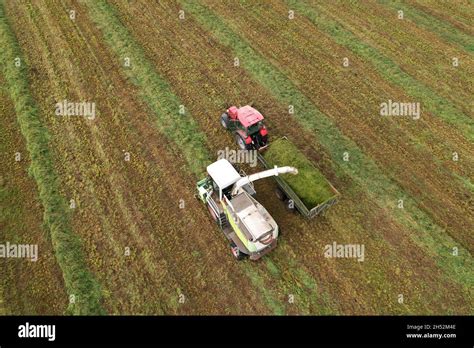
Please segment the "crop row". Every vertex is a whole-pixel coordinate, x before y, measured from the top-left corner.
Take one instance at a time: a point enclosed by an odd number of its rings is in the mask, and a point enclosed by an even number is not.
[[[416,23],[416,25],[420,26],[429,31],[432,31],[448,42],[453,42],[459,45],[468,52],[474,53],[474,39],[473,37],[454,27],[449,23],[444,20],[439,19],[417,8],[417,5],[413,3],[410,5],[401,1],[382,1],[383,4],[395,10],[403,10],[405,18],[409,19]]]
[[[467,115],[472,115],[472,99],[473,87],[470,81],[474,68],[470,54],[457,45],[452,45],[444,41],[432,32],[414,25],[408,20],[399,20],[395,9],[376,3],[364,3],[360,2],[343,5],[339,3],[326,3],[322,5],[327,11],[339,12],[338,21],[364,41],[369,43],[391,58],[403,69],[417,79],[429,86],[443,97],[451,101]],[[453,61],[454,57],[458,59],[459,65],[455,66]],[[399,46],[398,42],[403,42],[403,46]]]
[[[99,1],[88,7],[92,18],[100,29],[106,33],[104,37],[109,46],[124,62],[130,58],[130,68],[125,70],[127,74],[140,89],[141,96],[148,104],[158,118],[157,123],[157,128],[176,145],[176,151],[182,152],[194,174],[199,175],[203,173],[203,169],[209,162],[209,158],[205,143],[205,138],[199,131],[192,117],[185,112],[184,106],[171,91],[168,84],[156,74],[153,67],[146,58],[141,48],[131,39],[128,31],[115,16],[113,8],[105,1]]]
[[[425,109],[452,125],[470,141],[474,141],[474,121],[463,113],[452,103],[440,96],[425,84],[417,80],[403,70],[391,59],[375,48],[359,39],[352,33],[334,20],[330,18],[330,14],[326,15],[324,9],[312,7],[305,2],[291,0],[286,2],[290,8],[295,9],[299,13],[309,18],[313,24],[327,33],[338,44],[347,48],[371,64],[376,70],[381,75],[388,81],[401,87],[409,95],[415,100],[420,101]]]
[[[49,230],[57,261],[63,273],[65,284],[68,294],[75,296],[75,301],[71,301],[68,310],[75,314],[98,314],[103,313],[101,306],[101,288],[88,269],[85,259],[81,240],[72,230],[66,201],[59,193],[60,181],[55,172],[53,160],[49,147],[49,132],[42,123],[38,115],[38,111],[28,89],[28,77],[27,69],[23,60],[19,68],[15,64],[17,58],[22,59],[22,53],[5,17],[3,1],[0,5],[0,43],[3,49],[3,55],[2,70],[12,99],[14,104],[20,129],[26,141],[26,146],[31,158],[31,163],[29,171],[37,183],[40,199],[44,208],[44,222]]]

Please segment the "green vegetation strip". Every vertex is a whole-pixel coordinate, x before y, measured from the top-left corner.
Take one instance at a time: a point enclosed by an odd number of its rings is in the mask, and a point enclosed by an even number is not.
[[[270,288],[265,282],[263,277],[258,274],[258,270],[253,270],[249,267],[245,267],[244,271],[250,279],[254,287],[258,289],[259,293],[260,291],[267,305],[270,309],[274,315],[285,315],[285,309],[281,301],[275,300],[276,297],[274,293]]]
[[[71,314],[82,315],[105,314],[100,304],[102,296],[100,286],[88,269],[84,254],[81,240],[71,229],[66,199],[60,196],[60,181],[56,175],[52,155],[49,148],[49,136],[47,128],[42,124],[38,111],[28,89],[28,73],[18,44],[15,37],[8,24],[5,14],[3,1],[0,1],[0,47],[2,47],[2,56],[1,67],[10,96],[14,104],[17,117],[21,132],[26,141],[26,147],[29,153],[31,161],[29,171],[37,183],[40,199],[44,208],[44,225],[49,229],[52,243],[57,261],[62,271],[67,292],[70,296],[74,295],[75,301],[71,301],[67,311]],[[15,66],[15,58],[20,58],[22,63],[20,68]]]
[[[285,138],[281,138],[272,141],[268,149],[263,154],[266,161],[273,167],[274,165],[281,166],[291,166],[297,168],[299,174],[295,175],[286,175],[282,177],[300,198],[309,210],[310,209],[326,201],[335,195],[325,177],[320,172],[298,149],[295,145]]]
[[[328,293],[323,288],[319,289],[316,282],[305,270],[300,263],[296,262],[293,258],[286,258],[284,267],[285,271],[282,272],[276,265],[277,259],[273,254],[266,257],[263,261],[267,268],[266,272],[270,272],[279,286],[283,289],[283,294],[288,307],[297,306],[299,315],[333,315],[340,314],[336,304],[331,301]],[[282,243],[279,247],[285,253],[291,253],[287,244]],[[292,294],[293,301],[289,301]],[[271,261],[275,258],[275,262]]]
[[[434,223],[426,212],[418,208],[416,200],[409,196],[391,179],[381,170],[377,166],[373,160],[365,155],[352,140],[344,136],[333,122],[314,106],[279,69],[268,62],[250,46],[250,44],[231,30],[231,24],[224,22],[210,10],[206,7],[196,2],[188,0],[180,0],[182,7],[196,18],[204,27],[208,29],[221,44],[233,50],[234,54],[240,58],[242,67],[246,69],[252,76],[269,90],[277,100],[295,106],[295,119],[306,129],[310,132],[316,133],[321,143],[331,155],[336,165],[335,170],[337,175],[342,177],[346,173],[359,185],[365,188],[369,194],[381,207],[392,211],[394,217],[405,227],[416,232],[410,235],[416,243],[423,247],[438,263],[440,267],[451,279],[464,286],[465,291],[469,292],[474,282],[474,263],[469,252],[449,236],[444,229]],[[399,199],[404,199],[404,209],[396,209],[396,203]],[[458,257],[452,254],[453,247],[457,247],[459,251]],[[346,151],[350,156],[350,161],[344,161],[343,156]]]
[[[86,2],[90,16],[101,30],[106,42],[115,54],[123,61],[127,56],[131,61],[131,67],[124,67],[124,71],[131,80],[139,89],[140,95],[158,118],[158,130],[166,135],[176,148],[176,154],[184,153],[189,169],[196,176],[203,175],[206,167],[210,162],[210,154],[205,144],[205,134],[199,131],[198,126],[189,113],[185,115],[179,114],[181,102],[173,92],[168,83],[158,75],[152,64],[147,58],[143,50],[128,30],[120,21],[115,8],[104,1]],[[279,315],[284,314],[284,308],[275,297],[272,291],[268,290],[263,277],[258,274],[258,270],[253,269],[251,264],[243,265],[243,270],[250,279],[254,287],[260,291],[268,307],[275,314]]]
[[[474,37],[471,36],[457,29],[447,22],[437,18],[425,12],[414,7],[416,5],[409,5],[408,3],[397,0],[381,0],[380,2],[386,6],[391,8],[396,11],[400,10],[404,10],[404,18],[411,20],[418,26],[434,33],[449,42],[454,42],[470,53],[474,53]],[[464,6],[469,6],[467,2]],[[459,6],[463,6],[460,3]]]
[[[151,62],[147,59],[143,50],[128,30],[119,20],[115,8],[104,1],[86,2],[91,18],[101,30],[107,43],[123,64],[129,59],[130,67],[124,66],[125,73],[138,88],[140,95],[157,117],[157,127],[168,139],[174,143],[175,148],[174,152],[179,155],[183,154],[192,172],[198,176],[202,175],[210,158],[206,145],[206,137],[199,129],[197,124],[188,112],[180,113],[183,109],[183,104],[172,91],[168,83],[157,74]]]
[[[350,31],[343,28],[343,24],[338,23],[324,14],[323,9],[316,10],[306,2],[294,0],[285,0],[289,7],[301,13],[309,19],[316,27],[325,32],[338,44],[349,49],[364,60],[370,63],[381,76],[388,81],[399,86],[408,94],[416,100],[422,103],[423,108],[455,127],[470,141],[474,143],[474,120],[460,111],[449,101],[439,96],[427,86],[414,78],[404,71],[393,61],[379,52],[377,49],[363,42]]]

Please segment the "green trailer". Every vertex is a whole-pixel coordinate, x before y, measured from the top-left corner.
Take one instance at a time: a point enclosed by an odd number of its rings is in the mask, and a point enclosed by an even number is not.
[[[262,164],[267,169],[284,164],[298,168],[298,175],[288,177],[275,176],[274,178],[278,186],[276,193],[279,199],[284,200],[290,209],[294,209],[301,213],[305,218],[312,218],[324,212],[331,206],[335,204],[341,194],[334,187],[314,165],[298,149],[294,144],[285,137],[283,137],[275,141],[272,141],[268,147],[264,152],[258,154],[258,159]]]

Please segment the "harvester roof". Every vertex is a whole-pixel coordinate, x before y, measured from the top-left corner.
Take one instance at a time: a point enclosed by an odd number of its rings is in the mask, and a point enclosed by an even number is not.
[[[221,159],[211,164],[207,168],[207,172],[218,186],[218,187],[222,189],[226,188],[234,183],[242,177],[240,175],[229,161],[225,159]]]
[[[238,114],[237,116],[242,125],[246,128],[264,119],[264,118],[257,110],[252,107],[248,105],[247,105],[238,109]]]

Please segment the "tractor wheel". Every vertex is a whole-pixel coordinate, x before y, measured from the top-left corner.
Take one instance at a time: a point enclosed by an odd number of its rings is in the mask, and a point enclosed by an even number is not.
[[[244,259],[245,259],[246,255],[239,250],[237,246],[234,242],[231,242],[230,246],[232,255],[236,258],[236,260],[240,261]]]
[[[285,193],[278,187],[277,187],[275,191],[275,193],[277,197],[280,201],[285,201],[287,198]]]
[[[235,136],[236,142],[240,149],[245,150],[247,150],[247,146],[244,140],[239,134],[235,134]]]
[[[227,113],[223,113],[221,116],[221,122],[220,120],[222,127],[223,125],[223,128],[227,129],[228,127],[228,123],[229,121]]]

